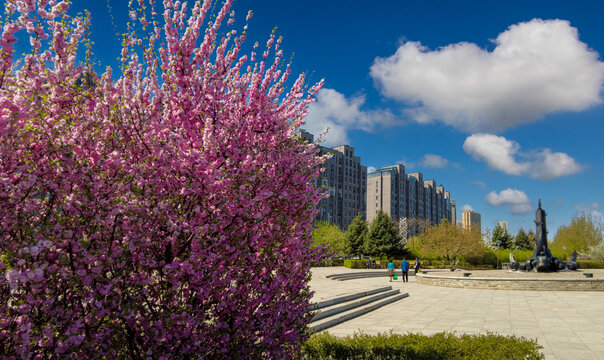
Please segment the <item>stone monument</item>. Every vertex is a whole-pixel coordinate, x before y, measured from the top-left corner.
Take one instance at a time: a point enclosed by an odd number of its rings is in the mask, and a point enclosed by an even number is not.
[[[516,262],[512,254],[510,255],[511,267],[514,270],[519,270],[528,271],[535,270],[538,272],[546,272],[562,270],[566,269],[571,270],[577,270],[579,265],[576,261],[577,255],[575,251],[573,254],[570,261],[566,263],[553,256],[547,244],[546,213],[541,206],[541,200],[539,200],[539,206],[536,212],[536,246],[532,257],[524,263],[520,263]]]

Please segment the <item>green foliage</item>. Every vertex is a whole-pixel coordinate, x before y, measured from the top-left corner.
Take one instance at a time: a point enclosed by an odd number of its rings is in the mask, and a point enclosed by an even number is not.
[[[317,227],[312,230],[313,243],[313,247],[323,246],[330,252],[332,256],[337,256],[343,254],[345,251],[345,236],[343,231],[335,224],[327,222],[320,222]]]
[[[517,250],[535,250],[535,238],[533,234],[532,242],[528,234],[521,228],[518,232],[516,236],[512,240],[512,244],[511,248]]]
[[[367,260],[365,259],[360,260],[358,259],[346,259],[348,260],[344,260],[344,266],[351,269],[363,269],[367,268],[366,264]]]
[[[385,256],[389,258],[399,254],[403,254],[404,250],[396,225],[386,213],[379,211],[377,216],[371,224],[364,246],[365,253],[374,256]]]
[[[488,266],[489,267],[495,268],[497,262],[497,258],[493,251],[489,249],[484,249],[483,251],[477,254],[469,255],[463,258],[463,265],[469,264],[474,267]]]
[[[492,235],[491,244],[490,243],[491,248],[497,249],[498,247],[501,249],[508,249],[512,247],[512,240],[510,234],[498,224],[493,231]],[[497,245],[499,242],[499,246]]]
[[[578,260],[577,262],[579,265],[581,270],[582,269],[604,269],[604,261],[584,260]]]
[[[495,360],[504,359],[544,359],[544,355],[539,352],[542,347],[534,340],[521,337],[497,335],[490,333],[486,335],[465,335],[457,336],[453,334],[444,332],[429,336],[417,334],[380,334],[373,336],[357,333],[351,336],[340,338],[323,332],[311,336],[305,343],[302,350],[305,359],[330,359],[334,360],[345,359],[361,360],[404,359],[420,360],[457,359]]]
[[[442,219],[441,224],[429,227],[421,236],[420,245],[422,256],[441,256],[448,261],[452,262],[459,258],[471,255],[480,254],[483,249],[482,234],[475,229],[466,230],[462,230],[454,224],[450,224],[446,219]]]
[[[590,247],[589,251],[587,253],[590,259],[598,261],[604,261],[604,242],[601,242],[601,243],[595,246]]]
[[[368,230],[367,224],[359,214],[357,217],[355,217],[345,233],[345,250],[347,254],[353,255],[357,255],[360,260],[362,254],[365,241],[367,236]]]
[[[343,266],[353,269],[367,269],[367,259],[357,260],[359,259],[348,259],[350,260],[344,260]],[[377,266],[383,268],[385,268],[388,261],[386,260],[376,260]],[[400,264],[401,266],[402,259],[400,260],[392,260],[395,267],[395,269],[400,269]],[[409,264],[412,269],[416,261],[409,259],[411,258],[406,258]]]
[[[555,249],[562,252],[567,256],[575,251],[580,252],[587,252],[591,248],[603,242],[603,226],[594,221],[593,217],[585,214],[581,214],[573,217],[569,226],[560,226],[555,236],[551,246],[552,250]]]

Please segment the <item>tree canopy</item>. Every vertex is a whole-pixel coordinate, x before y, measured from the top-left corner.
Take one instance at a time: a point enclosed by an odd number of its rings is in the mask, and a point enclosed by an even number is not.
[[[308,87],[302,75],[292,80],[290,67],[282,62],[281,40],[273,32],[259,54],[243,54],[247,25],[239,26],[229,0],[213,9],[215,1],[180,2],[135,1],[121,51],[121,72],[109,68],[99,76],[95,75],[87,34],[90,18],[68,15],[69,1],[27,1],[4,1],[0,47],[0,352],[9,358],[37,359],[250,358],[291,359],[308,334],[311,294],[307,283],[311,264],[319,260],[318,251],[311,248],[313,210],[325,194],[312,184],[324,162],[316,146],[294,138],[321,84]]]
[[[359,259],[360,259],[364,249],[363,249],[366,239],[368,232],[368,228],[367,224],[359,214],[353,220],[349,226],[345,234],[345,250],[347,254],[353,255],[357,255]]]
[[[385,256],[390,258],[398,254],[402,254],[404,250],[398,231],[396,224],[387,214],[380,210],[375,218],[371,223],[365,244],[365,252],[370,255],[375,256]]]
[[[518,250],[535,250],[535,238],[533,234],[532,242],[528,234],[527,234],[522,227],[518,232],[516,236],[512,240],[512,244],[511,248]]]
[[[590,247],[598,246],[603,240],[603,233],[604,229],[602,225],[597,222],[593,217],[587,214],[580,214],[572,217],[570,225],[564,225],[559,227],[552,243],[551,247],[563,253],[567,256],[575,251],[584,253],[589,251]]]
[[[338,225],[328,222],[320,222],[312,231],[313,243],[313,247],[322,247],[332,256],[339,256],[346,253],[346,243],[345,234]]]
[[[493,231],[490,246],[495,249],[498,248],[504,249],[508,249],[512,247],[512,239],[508,231],[498,224]]]
[[[441,224],[432,226],[426,229],[421,237],[421,252],[425,255],[441,256],[447,260],[452,262],[456,259],[466,255],[473,255],[480,254],[483,248],[482,235],[477,229],[462,230],[456,225],[449,223],[447,219],[442,219]]]

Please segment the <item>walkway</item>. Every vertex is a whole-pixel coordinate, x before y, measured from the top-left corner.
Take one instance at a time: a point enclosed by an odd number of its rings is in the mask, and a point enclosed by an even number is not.
[[[344,267],[312,268],[313,276],[310,285],[315,294],[314,300],[321,300],[387,285],[409,293],[409,297],[329,329],[330,334],[345,336],[360,331],[371,334],[393,331],[399,333],[420,333],[428,335],[443,331],[455,332],[459,334],[483,334],[487,331],[505,335],[512,335],[534,338],[544,347],[542,351],[548,360],[579,359],[604,359],[604,292],[588,292],[484,290],[433,287],[416,284],[414,276],[410,276],[408,284],[397,281],[389,282],[387,277],[340,281],[325,279],[325,275],[353,271]]]

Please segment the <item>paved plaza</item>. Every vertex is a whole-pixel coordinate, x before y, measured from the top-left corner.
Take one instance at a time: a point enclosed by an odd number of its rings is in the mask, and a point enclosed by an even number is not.
[[[459,334],[482,334],[490,332],[506,335],[514,335],[537,339],[547,359],[604,359],[604,292],[594,291],[533,291],[465,289],[428,286],[416,284],[414,276],[410,276],[407,284],[400,280],[389,282],[387,276],[343,281],[329,280],[325,275],[356,271],[343,267],[313,268],[310,285],[315,294],[313,301],[318,301],[388,285],[409,293],[409,297],[328,329],[330,333],[339,336],[349,335],[359,331],[367,334],[386,333],[390,331],[398,333],[420,333],[428,335],[438,332],[447,331]]]

